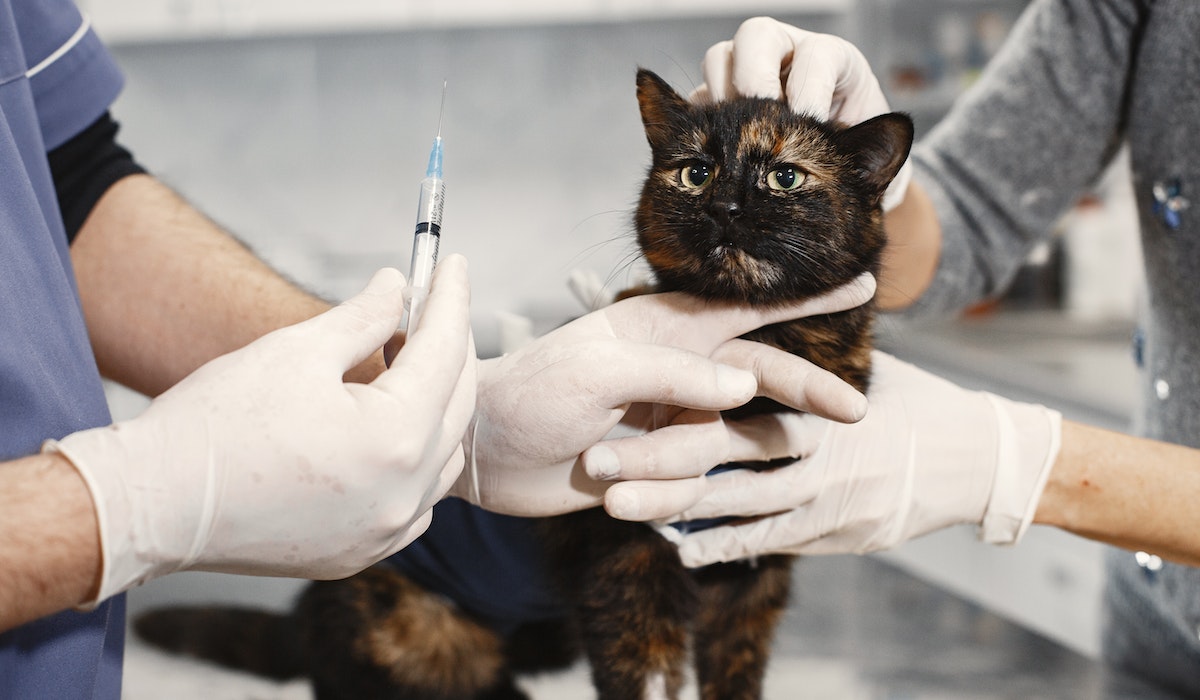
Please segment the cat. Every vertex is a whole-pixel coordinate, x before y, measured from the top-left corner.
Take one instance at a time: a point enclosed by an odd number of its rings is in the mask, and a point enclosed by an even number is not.
[[[653,72],[638,72],[638,100],[653,159],[634,218],[638,244],[656,279],[655,290],[682,292],[712,301],[752,305],[775,305],[811,297],[852,281],[863,272],[878,273],[884,242],[881,196],[906,159],[913,139],[912,121],[904,114],[886,114],[849,129],[792,113],[782,101],[742,98],[714,105],[690,104]],[[600,698],[640,698],[649,686],[658,686],[662,697],[675,697],[682,684],[688,649],[693,654],[696,682],[703,699],[760,698],[771,637],[789,598],[792,557],[772,556],[689,571],[681,565],[671,543],[645,525],[612,520],[599,509],[561,516],[547,531],[554,565],[571,595]],[[866,392],[869,382],[873,309],[869,305],[838,313],[770,326],[745,336],[805,357]],[[737,417],[785,409],[770,400],[758,399],[731,413]]]
[[[569,611],[562,619],[530,621],[501,636],[458,603],[426,590],[400,571],[380,564],[344,581],[310,583],[289,615],[221,609],[169,609],[148,613],[134,622],[137,633],[160,647],[279,678],[309,675],[318,699],[382,698],[439,700],[525,698],[514,678],[523,673],[567,666],[582,652],[587,657],[599,699],[677,698],[690,654],[699,693],[706,700],[731,700],[760,698],[774,630],[788,603],[793,557],[780,555],[687,570],[669,540],[647,525],[611,519],[599,508],[542,520],[537,525],[548,568]],[[885,114],[850,128],[794,113],[781,101],[746,97],[713,104],[690,103],[650,70],[637,72],[637,98],[652,159],[634,218],[638,244],[660,291],[678,291],[723,304],[777,305],[814,296],[878,270],[885,241],[881,205],[883,193],[906,159],[913,139],[913,122],[901,113]],[[746,336],[807,358],[865,392],[869,383],[873,308],[869,306],[770,326]],[[788,409],[760,397],[730,414],[736,417]]]

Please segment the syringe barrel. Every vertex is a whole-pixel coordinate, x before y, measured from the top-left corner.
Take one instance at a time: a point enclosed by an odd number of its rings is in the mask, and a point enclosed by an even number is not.
[[[413,286],[428,289],[438,254],[445,193],[445,182],[439,178],[425,178],[421,183],[420,195],[410,270],[409,284]]]
[[[416,234],[414,238],[412,258],[410,267],[409,282],[410,286],[428,289],[431,283],[432,275],[436,262],[440,240],[439,235],[427,230]]]
[[[422,224],[428,224],[440,230],[443,215],[445,192],[445,181],[436,177],[427,177],[422,180],[418,207],[417,220],[418,231]]]
[[[445,182],[439,177],[428,177],[422,180],[408,282],[409,286],[405,291],[405,312],[402,316],[400,328],[404,333],[415,327],[430,287],[439,249],[445,191]]]

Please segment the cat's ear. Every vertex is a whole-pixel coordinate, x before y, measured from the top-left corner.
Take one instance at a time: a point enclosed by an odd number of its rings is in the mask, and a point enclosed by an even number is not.
[[[678,140],[678,133],[682,126],[689,107],[687,101],[672,89],[670,85],[656,74],[646,69],[639,69],[637,73],[637,95],[642,119],[648,141],[653,149],[665,148],[671,143]]]
[[[875,197],[880,198],[907,159],[914,137],[914,126],[910,117],[900,111],[877,116],[840,132],[836,138],[844,150],[852,155],[860,175]]]

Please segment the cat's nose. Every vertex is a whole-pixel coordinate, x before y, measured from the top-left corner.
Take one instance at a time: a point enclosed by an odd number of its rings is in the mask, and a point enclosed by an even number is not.
[[[717,221],[722,224],[729,224],[734,219],[740,216],[742,212],[741,207],[737,202],[731,201],[716,201],[711,204],[709,208],[710,215]]]

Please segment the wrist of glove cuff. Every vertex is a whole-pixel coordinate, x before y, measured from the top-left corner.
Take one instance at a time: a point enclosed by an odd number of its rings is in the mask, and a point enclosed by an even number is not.
[[[100,541],[102,565],[101,581],[95,599],[80,607],[85,610],[112,596],[185,567],[188,553],[195,550],[195,536],[185,533],[179,511],[168,504],[178,500],[164,489],[140,478],[140,470],[119,468],[115,465],[138,465],[137,450],[130,448],[130,434],[136,431],[123,424],[78,432],[57,441],[47,441],[42,448],[42,453],[56,453],[68,460],[82,477],[94,503]],[[168,522],[154,516],[169,510],[174,516]],[[151,500],[161,504],[158,508],[143,507]],[[179,546],[185,536],[189,541],[185,546]],[[96,454],[104,455],[104,459],[93,459]]]
[[[996,414],[998,430],[997,465],[991,491],[979,532],[980,539],[991,544],[1016,544],[1031,525],[1037,506],[1061,447],[1061,414],[1044,406],[1014,402],[991,394],[984,394]]]

